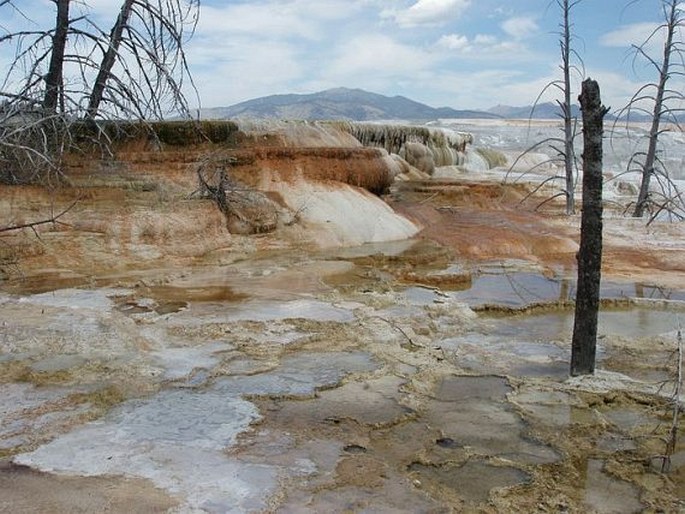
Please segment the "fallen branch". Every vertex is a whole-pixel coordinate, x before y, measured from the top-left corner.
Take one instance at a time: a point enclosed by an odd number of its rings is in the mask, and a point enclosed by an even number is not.
[[[65,209],[59,213],[48,218],[32,222],[14,225],[11,225],[0,227],[0,233],[31,228],[35,233],[35,227],[46,224],[59,224],[67,226],[67,224],[58,220],[66,214],[78,203],[79,199],[77,199]]]
[[[411,347],[421,347],[421,345],[417,345],[401,327],[395,323],[385,318],[380,316],[376,316],[376,318],[381,320],[389,325],[393,328],[401,333],[407,341]]]

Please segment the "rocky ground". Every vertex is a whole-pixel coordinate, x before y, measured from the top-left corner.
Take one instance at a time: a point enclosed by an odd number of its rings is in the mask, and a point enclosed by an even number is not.
[[[34,188],[4,188],[0,194],[3,217],[20,223],[80,200],[56,225],[4,239],[0,337],[0,512],[682,512],[685,507],[685,434],[678,428],[675,449],[667,451],[666,439],[673,422],[673,389],[679,324],[685,310],[685,242],[680,224],[638,222],[607,211],[603,296],[597,374],[590,377],[568,379],[574,267],[579,217],[565,217],[553,203],[540,213],[520,203],[529,190],[467,175],[456,181],[420,180],[395,184],[385,201],[407,218],[392,227],[416,227],[414,238],[341,247],[344,238],[384,234],[394,218],[367,195],[327,182],[332,202],[347,202],[349,212],[367,213],[347,224],[315,203],[269,234],[241,235],[227,233],[223,216],[211,201],[192,196],[196,183],[178,171],[168,177],[112,174],[96,188],[65,188],[53,193]],[[287,208],[291,185],[269,187]]]

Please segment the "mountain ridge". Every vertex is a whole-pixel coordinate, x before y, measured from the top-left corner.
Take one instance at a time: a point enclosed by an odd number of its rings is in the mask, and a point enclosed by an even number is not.
[[[257,98],[225,107],[202,109],[200,114],[202,118],[216,119],[229,118],[240,118],[320,120],[374,121],[394,119],[413,121],[428,121],[441,118],[486,118],[497,119],[501,116],[483,111],[469,110],[459,110],[446,107],[435,108],[399,95],[391,97],[358,89],[340,87],[309,94],[280,94]]]
[[[278,94],[255,98],[226,107],[205,108],[200,110],[200,117],[204,119],[221,119],[236,118],[298,120],[314,121],[320,120],[374,121],[391,120],[420,121],[426,122],[441,119],[558,119],[562,117],[561,107],[556,102],[544,102],[533,105],[518,106],[498,105],[485,109],[456,109],[449,107],[432,107],[400,95],[387,96],[357,88],[338,87],[314,93],[300,94]],[[574,103],[571,108],[572,117],[581,119],[580,107]],[[644,116],[632,115],[633,121],[643,121]],[[606,119],[616,119],[610,113]]]
[[[551,102],[543,102],[535,105],[515,106],[503,105],[499,104],[488,109],[487,112],[509,119],[555,119],[563,116],[562,109],[557,103]],[[576,104],[571,104],[571,117],[581,118],[580,106]]]

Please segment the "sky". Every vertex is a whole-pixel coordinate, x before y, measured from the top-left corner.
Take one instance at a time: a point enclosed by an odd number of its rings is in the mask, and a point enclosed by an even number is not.
[[[560,78],[558,33],[562,14],[554,0],[282,0],[236,1],[203,0],[200,22],[189,52],[205,107],[226,105],[261,96],[286,93],[309,93],[340,86],[363,89],[391,96],[402,95],[435,107],[447,106],[459,109],[483,109],[499,104],[519,106],[531,104],[547,82]],[[631,4],[626,0],[583,0],[573,10],[574,47],[584,61],[585,75],[599,81],[605,104],[618,107],[626,102],[644,80],[654,79],[650,70],[640,63],[634,66],[630,45],[641,42],[661,20],[660,0],[639,0]]]
[[[446,106],[458,109],[485,109],[499,104],[517,106],[530,105],[547,83],[560,78],[558,34],[562,14],[555,0],[202,0],[199,24],[185,49],[203,107],[225,106],[266,95],[296,93],[311,93],[334,87],[360,88],[389,96],[402,95],[434,107]],[[582,0],[573,10],[574,49],[583,60],[582,75],[599,81],[605,106],[622,107],[643,82],[656,80],[654,70],[632,58],[631,45],[642,42],[662,20],[661,0]],[[88,0],[89,9],[103,20],[115,18],[121,0]],[[48,0],[17,0],[33,17],[50,19],[55,6]],[[11,29],[18,20],[0,19],[0,26]],[[654,39],[651,50],[658,51],[660,40]],[[576,73],[576,85],[581,74]]]

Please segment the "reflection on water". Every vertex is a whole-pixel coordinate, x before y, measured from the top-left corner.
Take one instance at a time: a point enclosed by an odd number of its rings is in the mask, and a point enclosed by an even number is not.
[[[454,297],[471,305],[478,305],[494,303],[498,305],[516,307],[539,301],[566,300],[572,294],[570,282],[566,280],[561,281],[548,279],[539,274],[527,272],[505,273],[483,274],[473,278],[471,288],[463,291],[456,291],[449,294]]]
[[[601,310],[599,316],[598,333],[600,337],[609,335],[627,337],[646,337],[653,336],[676,330],[679,325],[679,312],[659,310],[635,306],[630,308],[617,310]],[[526,340],[543,341],[570,340],[572,332],[574,312],[570,310],[560,310],[556,311],[497,319],[493,331],[496,336],[512,338],[519,341],[524,336]]]
[[[506,270],[498,272],[490,272],[472,277],[471,288],[461,291],[451,291],[449,296],[474,306],[493,304],[509,307],[518,307],[538,302],[574,300],[576,293],[575,280],[567,278],[547,278],[539,273],[527,272],[510,272]],[[639,283],[624,283],[604,281],[601,286],[601,298],[641,298],[665,300],[676,300],[685,301],[685,291],[670,289]]]

